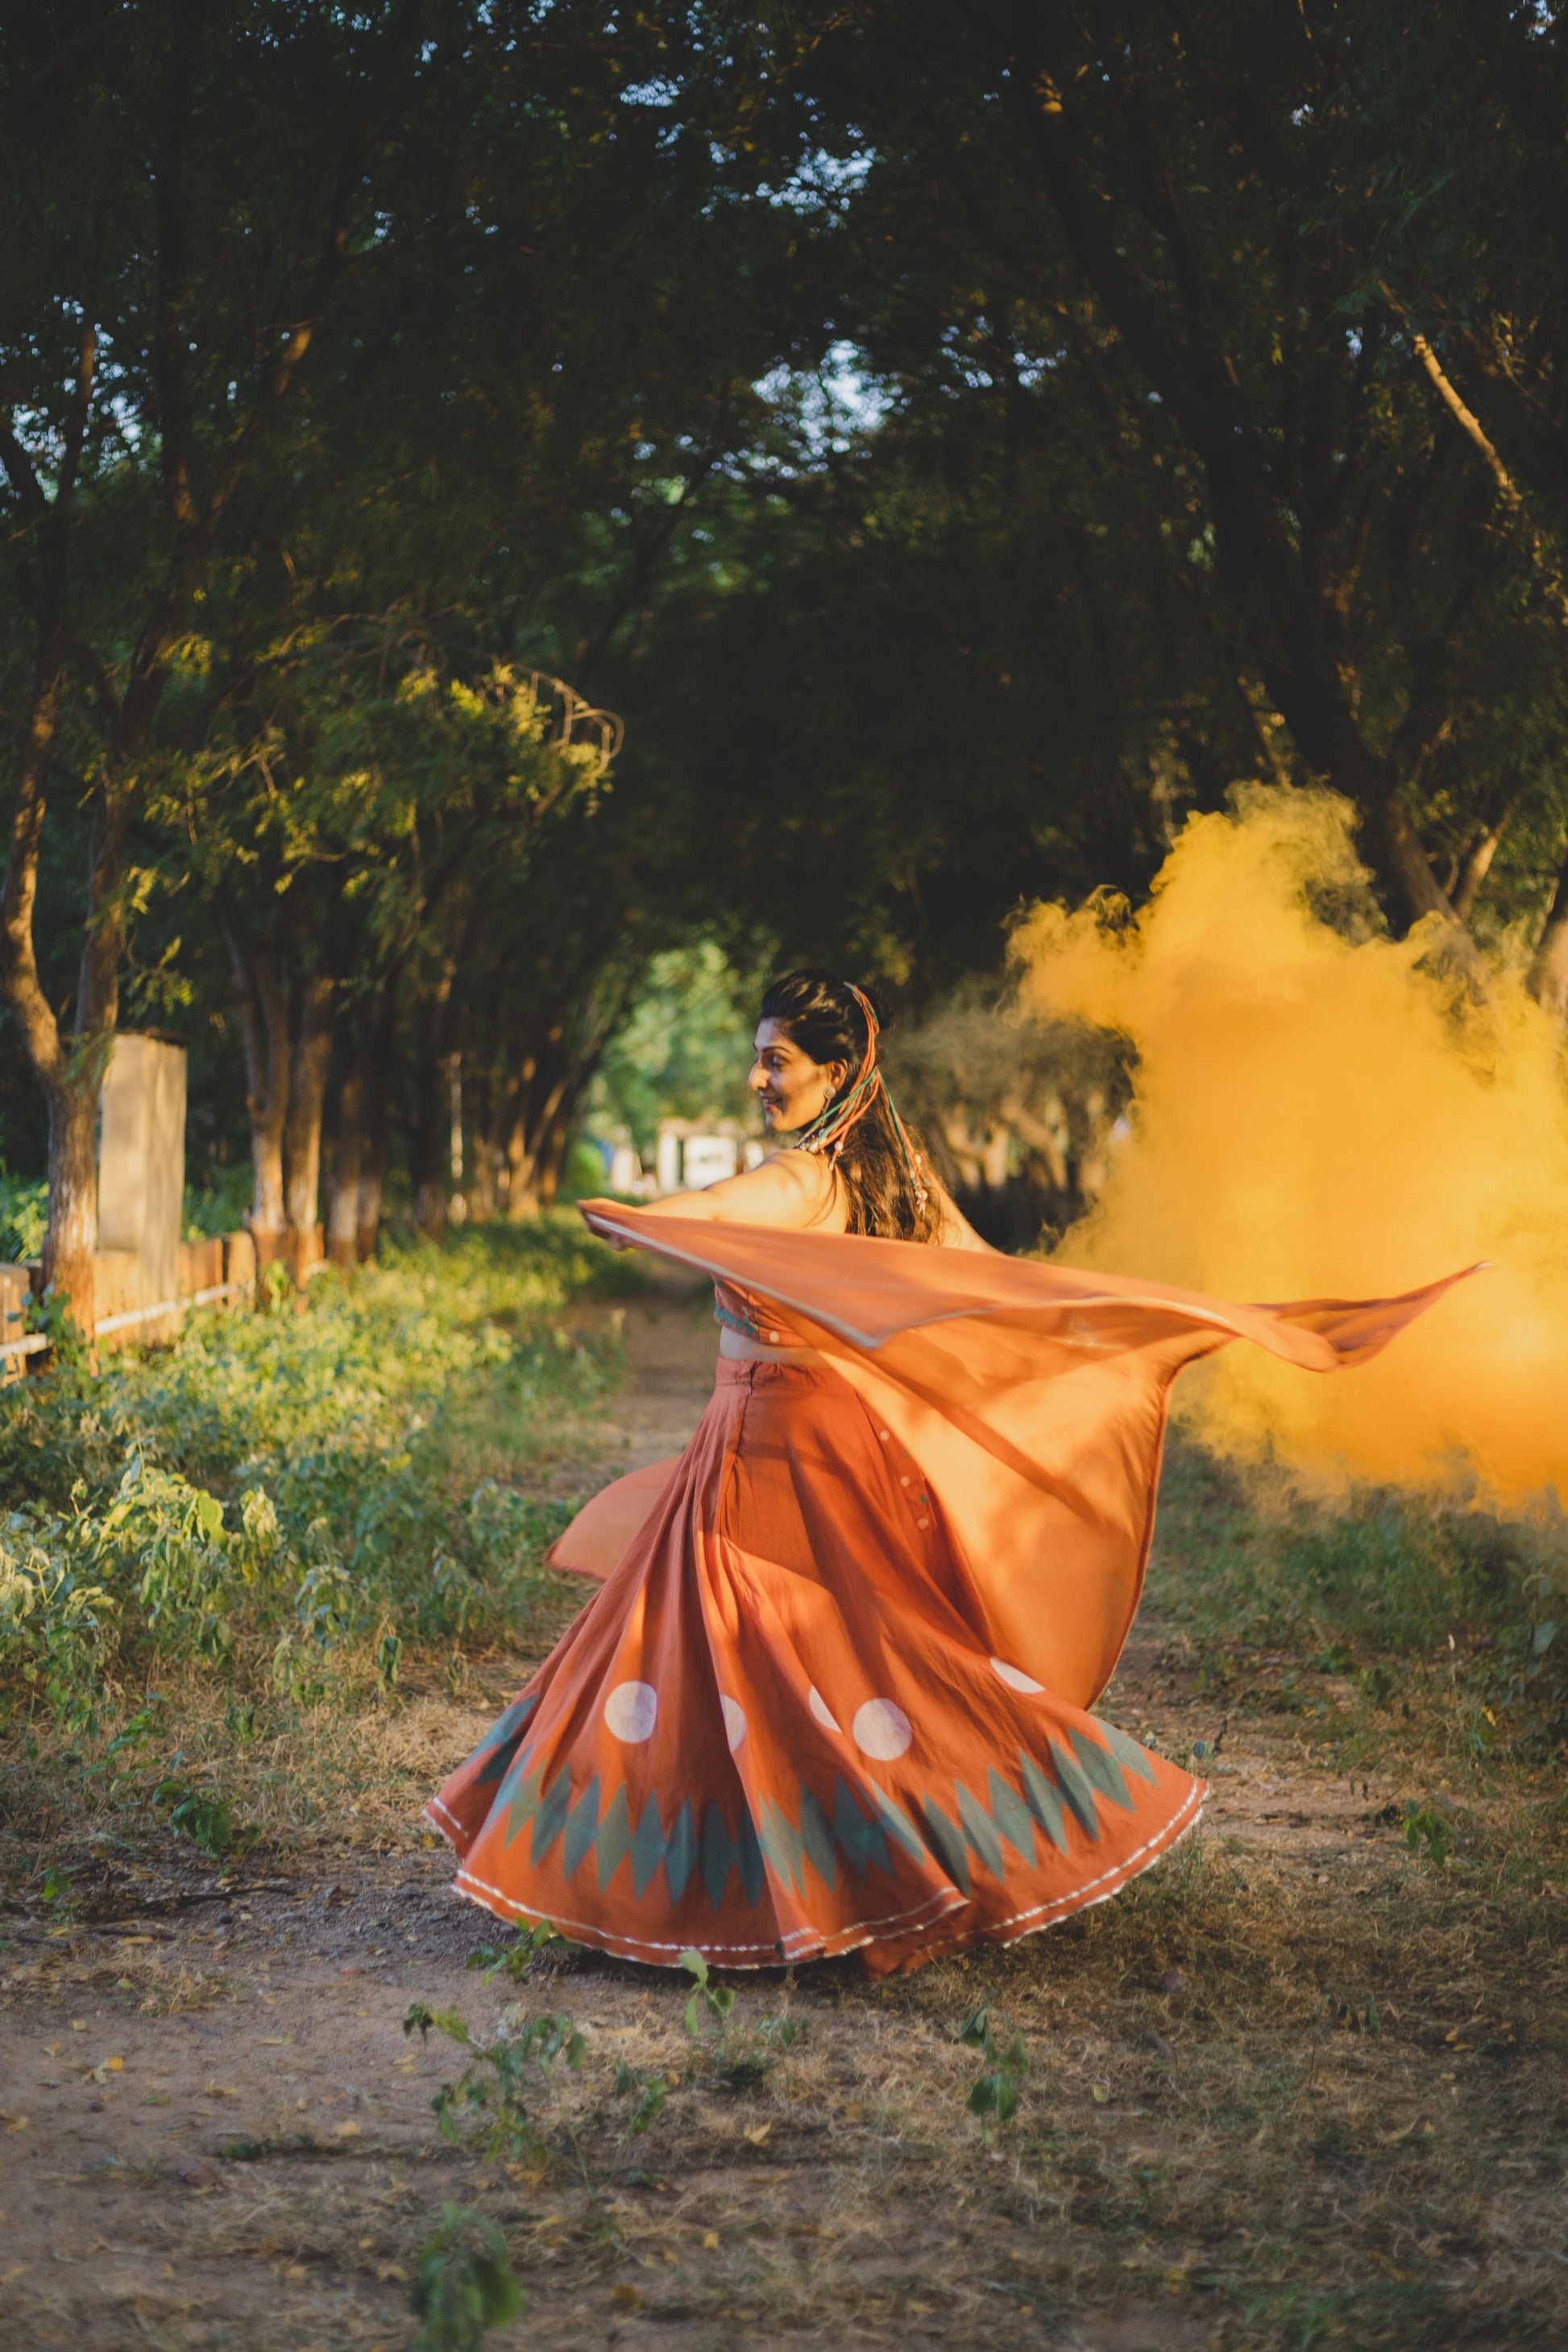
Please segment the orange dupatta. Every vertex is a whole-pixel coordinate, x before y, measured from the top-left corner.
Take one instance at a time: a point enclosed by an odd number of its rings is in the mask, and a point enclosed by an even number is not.
[[[1006,1649],[1018,1666],[1075,1706],[1089,1707],[1110,1681],[1138,1604],[1149,1552],[1169,1387],[1182,1367],[1243,1338],[1306,1370],[1324,1372],[1366,1361],[1473,1268],[1389,1299],[1237,1306],[1170,1286],[994,1255],[867,1237],[658,1216],[605,1201],[581,1204],[590,1228],[779,1303],[798,1332],[857,1391],[917,1462],[962,1548]],[[676,1457],[633,1473],[596,1496],[552,1549],[553,1565],[606,1577],[664,1493]]]

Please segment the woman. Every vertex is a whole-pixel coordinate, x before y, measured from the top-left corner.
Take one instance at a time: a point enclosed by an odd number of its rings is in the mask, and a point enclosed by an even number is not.
[[[750,1083],[770,1132],[796,1139],[752,1172],[637,1210],[588,1202],[586,1221],[615,1246],[639,1245],[714,1276],[721,1335],[715,1396],[683,1455],[618,1482],[580,1513],[552,1557],[605,1581],[527,1687],[427,1810],[461,1854],[458,1888],[509,1920],[549,1920],[564,1935],[633,1959],[672,1965],[690,1948],[731,1968],[859,1951],[871,1973],[904,1970],[977,1938],[1008,1942],[1115,1893],[1195,1824],[1202,1785],[1088,1709],[1110,1679],[1142,1585],[1169,1384],[1181,1365],[1243,1336],[1310,1370],[1365,1360],[1447,1286],[1386,1301],[1238,1308],[1175,1289],[1008,1259],[986,1248],[932,1176],[899,1118],[878,1062],[879,1012],[869,993],[816,971],[778,981],[764,995]]]

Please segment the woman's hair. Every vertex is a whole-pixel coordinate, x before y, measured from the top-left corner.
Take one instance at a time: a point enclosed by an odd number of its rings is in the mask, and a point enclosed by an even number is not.
[[[830,1160],[847,1193],[849,1232],[923,1242],[935,1242],[941,1232],[941,1213],[918,1139],[902,1127],[880,1078]],[[866,999],[879,1029],[889,1025],[882,1005],[871,990],[857,990],[822,970],[796,970],[772,982],[762,998],[761,1018],[776,1022],[794,1044],[818,1065],[844,1062],[847,1075],[814,1127],[827,1124],[835,1108],[847,1101],[865,1071],[872,1036],[859,997]]]

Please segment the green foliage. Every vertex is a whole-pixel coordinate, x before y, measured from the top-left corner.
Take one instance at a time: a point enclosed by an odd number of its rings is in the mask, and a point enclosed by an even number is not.
[[[216,1790],[195,1787],[175,1775],[163,1780],[154,1792],[155,1801],[167,1807],[171,1826],[205,1852],[216,1857],[228,1853],[237,1841],[232,1806]]]
[[[16,1178],[0,1167],[0,1263],[16,1264],[40,1257],[47,1226],[47,1181]]]
[[[735,973],[721,950],[711,941],[668,951],[655,958],[631,1015],[607,1051],[589,1102],[595,1126],[609,1133],[624,1127],[645,1159],[652,1152],[659,1119],[666,1115],[697,1120],[726,1117],[755,1123],[745,1084],[752,1004],[741,999]]]
[[[50,1360],[55,1369],[81,1370],[89,1359],[89,1339],[77,1322],[67,1300],[51,1282],[26,1301],[24,1318],[26,1332],[47,1339]]]
[[[701,2034],[703,2020],[712,2020],[721,2031],[727,2023],[734,2005],[736,1995],[733,1988],[711,1985],[706,1958],[696,1949],[689,1949],[681,1954],[679,1965],[696,1979],[697,1989],[689,2000],[685,2012],[686,2032],[695,2040]]]
[[[971,2089],[966,2103],[969,2111],[980,2118],[987,2138],[994,2126],[1006,2125],[1016,2118],[1020,2088],[1031,2063],[1022,2034],[1016,2030],[1007,2039],[1005,2025],[988,2004],[975,2009],[960,2031],[960,2042],[982,2052],[985,2067]]]
[[[540,1952],[547,1947],[563,1941],[558,1931],[549,1922],[542,1921],[526,1929],[521,1929],[512,1944],[501,1948],[484,1943],[468,1957],[467,1968],[482,1969],[488,1981],[502,1974],[517,1984],[526,1980]]]
[[[411,2299],[412,2308],[422,2323],[415,2340],[417,2352],[479,2352],[485,2330],[505,2325],[526,2308],[526,2293],[511,2273],[505,2239],[496,2223],[452,2202],[443,2202],[440,2225],[422,2249]]]
[[[670,2087],[668,2078],[662,2074],[646,2074],[621,2059],[617,2063],[614,2082],[615,2095],[618,2097],[635,2097],[635,2103],[628,2126],[632,2133],[639,2136],[647,2132],[661,2115],[667,2103]]]
[[[238,1232],[251,1204],[254,1181],[249,1162],[237,1161],[226,1168],[209,1170],[196,1181],[187,1181],[183,1210],[182,1238],[188,1242]]]
[[[14,1505],[0,1527],[0,1690],[41,1696],[62,1722],[87,1723],[107,1685],[145,1674],[158,1656],[195,1662],[228,1679],[261,1681],[306,1701],[348,1674],[384,1689],[395,1679],[407,1642],[459,1642],[526,1618],[560,1515],[489,1478],[455,1492],[441,1453],[449,1423],[476,1382],[497,1383],[522,1420],[544,1402],[587,1402],[614,1373],[615,1347],[574,1342],[551,1319],[575,1294],[620,1278],[573,1216],[398,1250],[350,1281],[319,1279],[305,1315],[199,1317],[173,1349],[110,1358],[97,1381],[74,1363],[0,1391],[0,1481]]]
[[[1451,1822],[1429,1803],[1420,1804],[1406,1802],[1403,1825],[1405,1841],[1412,1853],[1441,1868],[1448,1858],[1454,1843],[1454,1829]]]
[[[442,2137],[473,2153],[518,2161],[540,2147],[539,2136],[528,2107],[535,2073],[547,2071],[558,2059],[574,2072],[586,2055],[586,2043],[569,2015],[549,2012],[527,2020],[508,2010],[489,2039],[476,2040],[458,2012],[431,2010],[417,2002],[411,2004],[403,2021],[405,2035],[418,2030],[423,2042],[435,2028],[474,2054],[457,2081],[444,2084],[431,2103]]]
[[[1162,1607],[1203,1639],[1199,1683],[1224,1700],[1237,1685],[1237,1646],[1312,1661],[1317,1673],[1346,1676],[1370,1712],[1408,1708],[1423,1687],[1439,1685],[1469,1723],[1468,1743],[1484,1752],[1505,1724],[1518,1741],[1551,1746],[1568,1730],[1568,1661],[1555,1631],[1568,1603],[1568,1529],[1549,1513],[1506,1518],[1462,1495],[1357,1486],[1340,1496],[1313,1496],[1262,1467],[1238,1471],[1218,1462],[1180,1431],[1173,1433],[1163,1486],[1155,1559]],[[1302,1692],[1289,1675],[1270,1695],[1286,1712],[1326,1705]]]
[[[90,1718],[102,1648],[109,1638],[115,1601],[68,1557],[54,1553],[37,1538],[26,1512],[8,1513],[0,1539],[0,1655],[13,1693],[40,1690],[56,1719],[71,1729],[82,1727]]]

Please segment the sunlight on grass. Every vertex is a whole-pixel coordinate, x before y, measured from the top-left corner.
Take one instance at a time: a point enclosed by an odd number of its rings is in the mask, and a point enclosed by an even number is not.
[[[542,1553],[565,1516],[510,1481],[542,1423],[589,1407],[616,1377],[620,1353],[613,1322],[575,1334],[560,1318],[573,1302],[626,1286],[627,1273],[566,1213],[523,1227],[390,1251],[378,1267],[315,1282],[305,1312],[199,1318],[174,1349],[110,1359],[98,1380],[68,1369],[0,1391],[0,1476],[11,1507],[0,1529],[0,1691],[14,1720],[39,1713],[79,1733],[152,1681],[195,1676],[264,1708],[280,1697],[307,1708],[336,1691],[394,1684],[413,1648],[482,1640],[525,1627],[538,1588]]]

